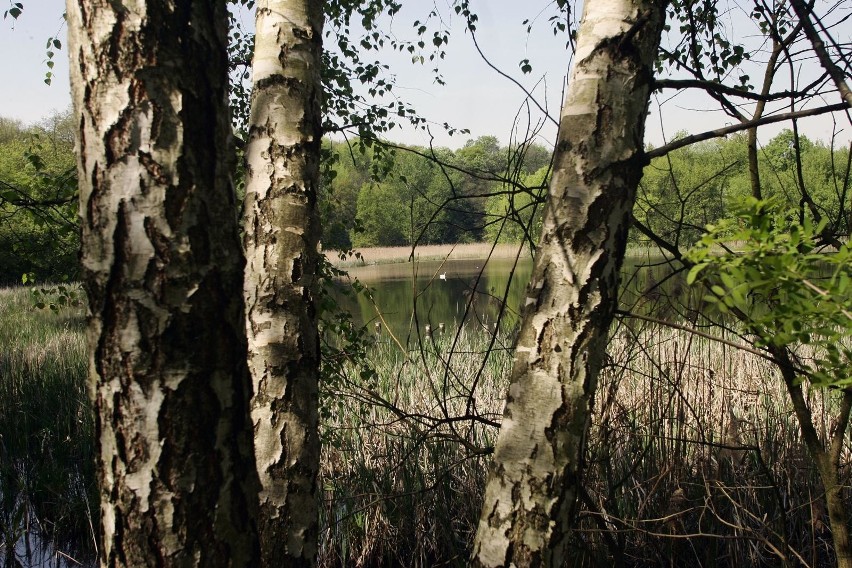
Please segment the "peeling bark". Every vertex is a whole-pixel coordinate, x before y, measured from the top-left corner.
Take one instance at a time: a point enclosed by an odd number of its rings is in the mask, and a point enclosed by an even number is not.
[[[588,0],[584,6],[575,60],[562,115],[545,218],[517,344],[504,417],[497,442],[472,557],[474,566],[562,566],[579,485],[580,464],[598,373],[604,353],[607,333],[617,301],[618,276],[626,245],[628,222],[645,159],[643,152],[643,137],[654,62],[664,21],[666,3],[649,0]]]
[[[321,132],[320,82],[322,17],[321,4],[314,0],[267,0],[258,2],[253,67],[254,81],[247,158],[245,241],[247,260],[245,287],[250,368],[255,389],[250,412],[254,423],[256,464],[261,484],[259,525],[264,566],[313,566],[316,560],[318,532],[317,477],[319,466],[318,404],[319,346],[315,305],[319,228],[316,206]]]
[[[250,381],[245,360],[245,337],[241,289],[243,266],[231,179],[233,154],[227,105],[226,2],[193,2],[189,0],[119,2],[67,0],[73,98],[77,123],[83,273],[89,304],[90,387],[96,410],[97,459],[101,492],[101,563],[106,566],[257,566],[259,555],[256,527],[257,491],[249,413]]]

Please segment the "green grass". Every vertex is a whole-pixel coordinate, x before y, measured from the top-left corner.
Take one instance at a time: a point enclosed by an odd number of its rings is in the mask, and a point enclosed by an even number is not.
[[[93,526],[96,522],[89,512],[97,509],[93,459],[93,424],[86,388],[86,359],[82,317],[78,307],[55,311],[34,309],[32,295],[24,288],[0,290],[0,439],[0,524],[3,528],[0,545],[8,566],[14,550],[14,543],[21,541],[37,549],[44,545],[74,557],[91,558],[93,547]]]

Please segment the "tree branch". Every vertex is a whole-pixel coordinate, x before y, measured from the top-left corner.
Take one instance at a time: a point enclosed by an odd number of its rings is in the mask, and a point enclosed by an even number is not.
[[[745,90],[708,80],[690,79],[660,79],[654,81],[653,86],[655,90],[666,89],[678,89],[695,88],[757,101],[763,101],[767,102],[786,98],[790,96],[803,96],[806,92],[793,92],[789,91],[767,94],[761,94]]]
[[[803,0],[789,0],[796,14],[800,17],[800,22],[821,64],[831,77],[837,88],[842,98],[848,106],[852,106],[852,91],[846,83],[844,72],[831,59],[826,48],[825,44],[813,24],[810,17],[811,13],[810,8],[806,6]]]
[[[685,137],[644,153],[647,160],[662,156],[680,148],[705,140],[721,137],[751,128],[779,122],[835,112],[852,108],[852,104],[845,102],[812,109],[792,112],[764,117],[759,119],[745,122]]]

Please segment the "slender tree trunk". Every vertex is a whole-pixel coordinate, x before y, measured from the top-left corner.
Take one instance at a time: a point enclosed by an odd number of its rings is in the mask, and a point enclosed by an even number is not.
[[[644,163],[643,136],[654,62],[659,45],[666,3],[649,0],[587,0],[578,38],[576,60],[563,110],[541,243],[537,253],[516,350],[504,417],[496,447],[471,561],[475,566],[562,566],[579,485],[579,468],[600,364],[604,354],[607,332],[617,300],[619,271],[625,250],[628,221]]]
[[[321,134],[320,80],[322,15],[321,4],[315,0],[265,0],[258,3],[253,67],[254,85],[247,152],[246,238],[247,263],[245,285],[250,367],[253,379],[252,419],[254,423],[256,463],[261,482],[260,505],[261,556],[266,566],[310,566],[315,564],[318,532],[317,475],[319,464],[318,409],[319,346],[315,305],[317,254],[319,230],[316,206]]]
[[[848,515],[843,500],[843,487],[839,480],[839,467],[825,466],[827,471],[823,472],[823,468],[820,468],[820,474],[825,490],[825,496],[826,504],[835,552],[837,568],[852,568],[852,544],[850,540]]]
[[[852,412],[852,390],[845,390],[828,439],[822,441],[813,423],[813,415],[807,401],[788,351],[782,348],[770,346],[769,349],[783,377],[798,422],[801,430],[804,443],[816,466],[823,488],[838,568],[852,568],[852,539],[850,539],[849,518],[843,498],[843,487],[840,481],[840,460],[844,443]]]
[[[95,405],[101,504],[101,562],[109,566],[257,566],[259,555],[256,527],[257,490],[249,412],[250,381],[247,369],[242,294],[243,266],[231,179],[233,156],[227,102],[226,7],[224,1],[154,0],[130,2],[67,1],[73,99],[77,124],[83,271],[89,303],[90,386]]]

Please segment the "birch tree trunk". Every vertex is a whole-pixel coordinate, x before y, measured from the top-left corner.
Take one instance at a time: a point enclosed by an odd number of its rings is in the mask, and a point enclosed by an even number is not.
[[[89,303],[89,380],[96,411],[97,458],[101,491],[101,563],[106,566],[257,566],[259,554],[256,526],[257,490],[249,412],[250,381],[245,360],[245,331],[241,290],[243,266],[231,179],[233,154],[227,103],[226,7],[224,1],[156,0],[125,2],[67,0],[73,98],[77,125],[83,272]]]
[[[316,310],[314,306],[319,228],[316,206],[321,135],[321,55],[322,9],[318,0],[265,0],[258,2],[253,67],[253,89],[247,157],[245,240],[247,259],[245,286],[250,365],[254,389],[251,414],[254,425],[256,464],[261,484],[259,522],[262,559],[267,566],[313,566],[316,560],[318,532],[317,475],[319,466],[318,401],[319,347]]]
[[[586,0],[580,29],[573,68],[563,109],[540,245],[536,256],[514,360],[506,406],[487,486],[472,557],[473,566],[562,566],[579,485],[579,467],[608,330],[618,298],[618,274],[624,255],[629,218],[644,163],[643,146],[644,126],[652,80],[652,67],[659,45],[666,3],[652,0]]]

